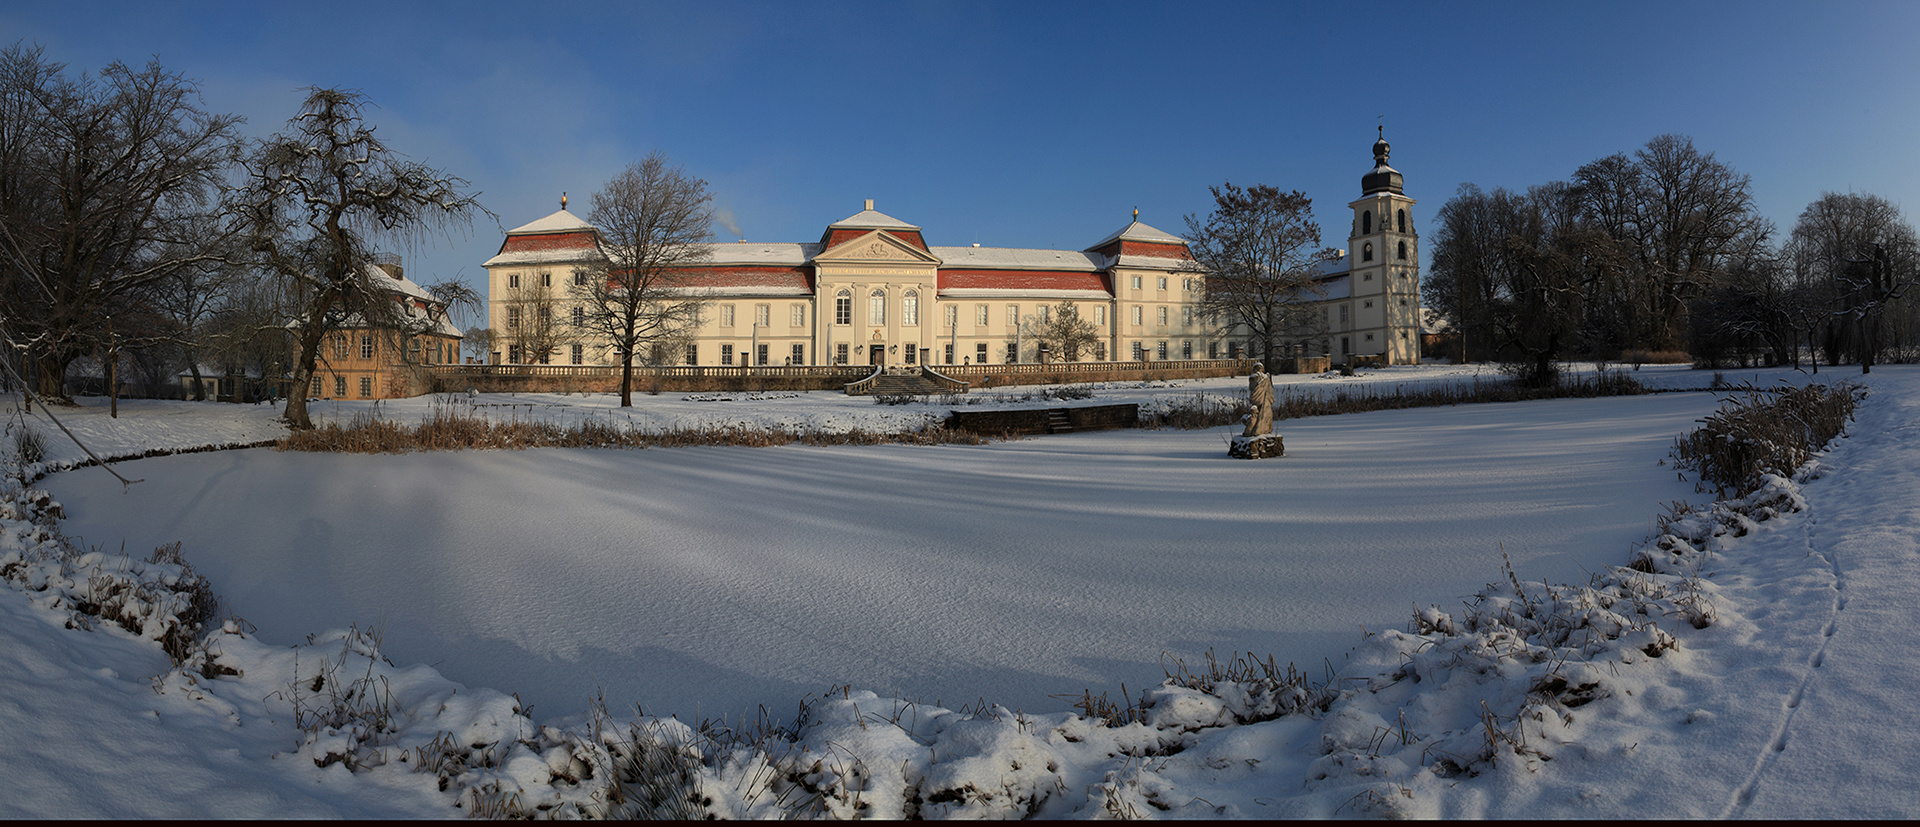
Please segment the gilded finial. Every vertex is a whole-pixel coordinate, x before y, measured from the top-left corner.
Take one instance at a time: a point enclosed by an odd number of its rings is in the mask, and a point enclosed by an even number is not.
[[[1139,215],[1139,210],[1137,206],[1133,208],[1133,221],[1137,223]]]
[[[561,208],[564,212],[567,208],[568,201],[566,193],[563,190],[563,194],[561,200]]]

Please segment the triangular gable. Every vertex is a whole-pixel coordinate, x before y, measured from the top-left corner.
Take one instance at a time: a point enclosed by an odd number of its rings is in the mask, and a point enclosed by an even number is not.
[[[844,242],[822,252],[814,258],[814,262],[901,262],[938,265],[939,259],[911,244],[895,237],[888,232],[876,230],[858,238]]]

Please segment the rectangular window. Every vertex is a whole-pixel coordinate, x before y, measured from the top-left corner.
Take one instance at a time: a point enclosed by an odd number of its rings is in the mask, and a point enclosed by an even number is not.
[[[721,365],[733,365],[734,359],[734,346],[731,344],[721,344]]]
[[[1339,306],[1339,321],[1342,326],[1349,324],[1350,309],[1349,305],[1343,304]]]
[[[754,323],[756,327],[770,327],[770,306],[766,304],[757,304],[755,308]]]
[[[1143,344],[1139,342],[1133,342],[1132,347],[1133,361],[1145,361],[1145,350]]]
[[[755,364],[765,366],[769,360],[769,351],[770,345],[766,344],[761,344],[757,346],[755,357]]]
[[[571,309],[571,322],[574,327],[584,327],[585,322],[584,315],[584,308],[576,306]]]
[[[584,348],[582,344],[573,344],[571,347],[571,364],[575,365],[579,365],[583,364]]]
[[[1097,341],[1094,346],[1094,355],[1096,361],[1106,361],[1107,357],[1106,344],[1104,341]]]
[[[516,344],[509,346],[508,353],[508,360],[510,364],[519,364],[522,362],[521,355],[521,346]]]
[[[516,273],[513,273],[508,275],[508,287],[511,289],[516,289],[520,287],[520,274]]]
[[[851,296],[843,295],[836,298],[835,303],[835,325],[851,325]]]
[[[1158,289],[1162,291],[1166,290],[1167,286],[1167,278],[1163,276],[1157,279],[1158,285]]]
[[[720,306],[720,327],[733,327],[735,322],[734,307],[732,304],[724,304]]]
[[[370,398],[372,395],[373,384],[372,377],[368,376],[361,376],[359,379],[359,396],[362,398]]]
[[[685,348],[685,364],[691,366],[698,364],[698,347],[697,343],[688,343]]]
[[[844,365],[848,363],[849,357],[849,345],[845,343],[841,343],[835,345],[835,350],[834,363],[840,365]]]
[[[806,364],[804,344],[795,343],[791,345],[791,353],[789,359],[789,364],[794,365],[802,365]]]
[[[1017,363],[1019,359],[1019,342],[1008,342],[1006,345],[1006,355],[1005,362],[1009,364]]]
[[[1050,322],[1050,307],[1046,305],[1040,305],[1037,310],[1038,321],[1042,324],[1046,324]]]
[[[347,393],[347,386],[346,377],[337,374],[334,378],[334,396],[344,398]]]
[[[1183,326],[1192,326],[1194,322],[1194,310],[1191,306],[1183,308]]]
[[[902,324],[908,326],[918,326],[918,292],[909,290],[903,297],[901,319]]]
[[[989,310],[988,305],[982,304],[976,306],[976,326],[983,327],[989,323]]]
[[[1019,324],[1019,318],[1020,314],[1018,305],[1007,305],[1007,325],[1011,328],[1017,328]]]
[[[1143,324],[1143,308],[1135,305],[1132,309],[1132,325],[1139,326]]]
[[[1184,360],[1192,360],[1192,341],[1183,341],[1181,349],[1181,358]]]
[[[953,343],[949,343],[944,346],[944,364],[950,365],[954,364],[955,356],[955,347]]]
[[[1208,342],[1208,359],[1218,359],[1218,341]]]
[[[1135,275],[1131,277],[1131,289],[1138,290],[1142,288],[1142,277],[1139,275]]]
[[[988,344],[979,342],[976,346],[976,352],[974,358],[976,364],[986,364],[988,359]]]
[[[870,325],[884,325],[886,320],[886,297],[883,291],[875,290],[870,293]]]
[[[365,335],[361,336],[360,353],[361,359],[369,359],[373,358],[374,352],[374,341],[372,335]]]
[[[343,360],[347,358],[350,346],[349,337],[343,334],[333,336],[334,354],[336,359]]]
[[[540,273],[541,287],[551,287],[551,274],[547,272]]]
[[[950,330],[957,325],[957,305],[949,305],[944,308],[943,317],[945,326]]]
[[[1237,341],[1229,342],[1229,358],[1237,360],[1241,358],[1241,344]]]
[[[588,283],[587,278],[587,274],[585,270],[576,270],[573,274],[573,285],[585,287]]]
[[[790,327],[804,327],[806,323],[806,306],[803,304],[795,304],[790,306]]]
[[[1156,359],[1164,361],[1168,358],[1168,343],[1164,341],[1159,341],[1156,347]]]
[[[516,331],[520,329],[522,310],[520,307],[508,307],[507,326],[509,330]]]
[[[1169,316],[1167,307],[1162,306],[1157,308],[1157,321],[1158,325],[1163,327],[1167,325]]]
[[[904,354],[904,363],[909,365],[916,364],[917,348],[909,344],[905,349]]]

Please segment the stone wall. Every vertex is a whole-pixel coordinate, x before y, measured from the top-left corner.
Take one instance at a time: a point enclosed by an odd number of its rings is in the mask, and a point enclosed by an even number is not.
[[[1053,415],[1063,412],[1073,431],[1102,430],[1138,427],[1138,404],[1118,404],[1113,405],[1060,408],[1034,408],[983,410],[955,410],[944,423],[948,428],[987,435],[1028,435],[1053,433]]]

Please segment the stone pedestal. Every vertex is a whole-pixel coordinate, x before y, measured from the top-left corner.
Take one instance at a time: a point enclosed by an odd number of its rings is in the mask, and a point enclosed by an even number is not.
[[[1229,457],[1243,459],[1263,459],[1283,456],[1284,451],[1282,436],[1270,433],[1254,437],[1234,436],[1229,448]]]

